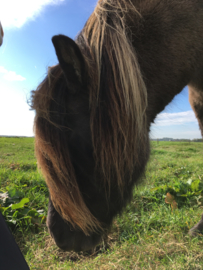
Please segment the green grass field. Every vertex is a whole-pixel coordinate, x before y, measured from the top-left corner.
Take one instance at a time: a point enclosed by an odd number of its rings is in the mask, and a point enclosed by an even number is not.
[[[64,252],[58,249],[49,235],[45,224],[48,204],[48,191],[42,176],[37,169],[37,164],[34,154],[34,138],[0,138],[0,210],[4,215],[11,230],[31,269],[107,269],[188,269],[192,270],[203,269],[203,239],[201,234],[194,238],[188,237],[188,229],[198,222],[203,211],[203,143],[163,142],[153,142],[151,146],[151,157],[146,172],[139,186],[135,187],[133,201],[128,206],[120,217],[116,218],[108,238],[92,253],[84,253]]]

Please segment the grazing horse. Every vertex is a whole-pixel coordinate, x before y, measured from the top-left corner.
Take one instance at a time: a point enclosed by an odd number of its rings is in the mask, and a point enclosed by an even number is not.
[[[0,46],[1,46],[3,42],[3,38],[4,34],[3,29],[0,21]]]
[[[48,74],[44,80],[32,94],[32,107],[36,112],[34,127],[35,133],[35,147],[38,164],[46,180],[50,194],[47,222],[49,230],[57,245],[64,250],[84,251],[95,247],[112,224],[113,218],[120,213],[132,197],[133,188],[144,172],[150,154],[149,139],[150,126],[156,117],[165,107],[185,86],[189,85],[190,102],[198,120],[201,131],[203,134],[203,0],[99,0],[95,9],[75,41],[63,35],[53,36],[52,41],[59,61],[58,65],[49,68]]]

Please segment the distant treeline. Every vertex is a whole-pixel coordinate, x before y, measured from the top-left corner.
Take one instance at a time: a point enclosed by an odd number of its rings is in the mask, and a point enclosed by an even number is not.
[[[168,141],[183,142],[203,142],[203,139],[192,139],[194,140],[186,139],[179,139],[167,138],[164,138],[160,139],[151,139],[151,141]]]
[[[31,136],[11,136],[7,135],[9,136],[5,135],[0,135],[0,138],[34,138],[34,136],[29,137]]]
[[[167,141],[182,142],[203,142],[203,139],[192,139],[194,140],[186,139],[177,139],[169,138],[165,137],[167,138],[151,139],[149,140],[154,141]],[[30,137],[31,136],[14,136],[0,135],[0,138],[34,138],[34,136]]]

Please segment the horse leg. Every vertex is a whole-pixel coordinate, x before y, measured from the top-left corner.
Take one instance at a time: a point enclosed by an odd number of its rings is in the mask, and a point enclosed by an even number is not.
[[[203,86],[201,91],[197,87],[191,86],[189,86],[189,101],[194,112],[198,121],[202,136],[203,136]]]
[[[202,87],[193,86],[189,86],[189,101],[194,112],[198,121],[202,136],[203,136],[203,85],[202,83]],[[196,236],[198,233],[203,232],[203,213],[201,219],[193,228],[190,229],[189,234],[192,236]]]

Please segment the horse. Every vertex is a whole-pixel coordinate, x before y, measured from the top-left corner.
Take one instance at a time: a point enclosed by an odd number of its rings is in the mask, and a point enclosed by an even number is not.
[[[4,32],[0,21],[0,47],[2,45],[3,41]]]
[[[189,88],[189,100],[197,118],[203,136],[203,0],[197,0],[99,0],[94,11],[77,37],[73,40],[63,35],[54,36],[52,40],[59,63],[55,66],[49,68],[48,73],[36,90],[32,92],[32,108],[36,113],[34,124],[35,140],[35,151],[39,167],[45,178],[49,191],[49,200],[47,222],[48,228],[57,245],[64,250],[85,251],[92,249],[98,245],[111,226],[115,216],[121,213],[124,208],[131,200],[134,186],[141,181],[149,158],[150,150],[149,136],[150,128],[156,117],[187,84]]]

